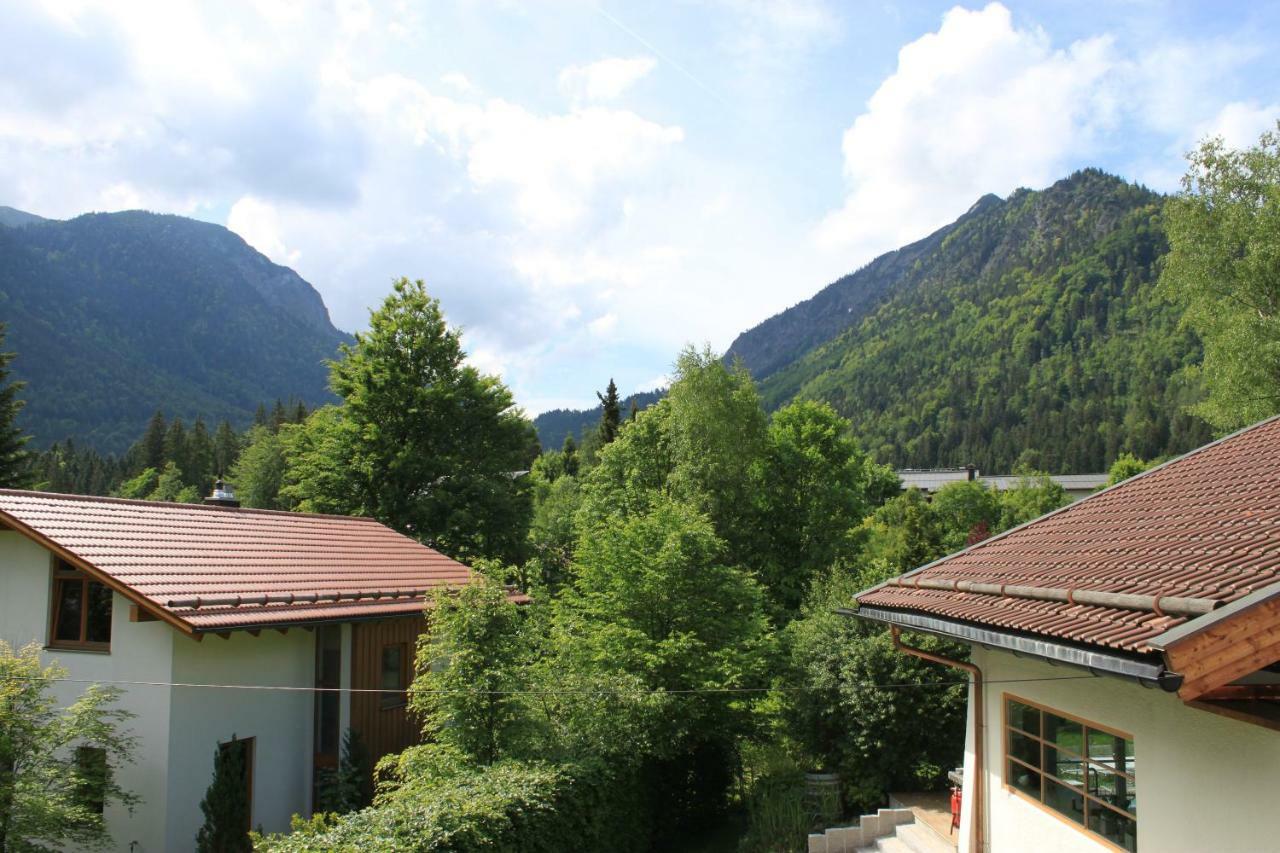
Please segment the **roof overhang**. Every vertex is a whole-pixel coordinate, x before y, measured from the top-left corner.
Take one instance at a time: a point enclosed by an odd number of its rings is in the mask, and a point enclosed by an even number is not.
[[[1144,685],[1172,692],[1178,689],[1182,682],[1182,676],[1167,669],[1162,660],[1047,639],[1031,634],[998,630],[988,626],[948,619],[929,614],[861,604],[857,609],[837,609],[841,615],[862,618],[969,644],[992,648],[1080,668],[1095,674],[1131,679]]]

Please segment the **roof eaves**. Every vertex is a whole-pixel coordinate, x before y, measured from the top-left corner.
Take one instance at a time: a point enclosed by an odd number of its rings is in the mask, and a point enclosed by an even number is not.
[[[1156,473],[1171,465],[1199,454],[1240,435],[1280,419],[1280,415],[1275,415],[1240,429],[1232,433],[1188,452],[1106,488],[1097,491],[1017,526],[962,549],[939,558],[924,565],[894,577],[901,578],[908,577],[927,570],[952,559],[998,541],[1015,533],[1110,492]],[[860,597],[889,585],[893,578],[889,578],[871,587],[856,593],[854,597],[855,601]]]

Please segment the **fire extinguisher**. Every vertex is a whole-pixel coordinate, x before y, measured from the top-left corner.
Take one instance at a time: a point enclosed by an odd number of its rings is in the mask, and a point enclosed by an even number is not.
[[[950,800],[951,820],[951,829],[953,830],[959,827],[961,818],[962,798],[962,793],[961,788],[957,786],[952,788]]]

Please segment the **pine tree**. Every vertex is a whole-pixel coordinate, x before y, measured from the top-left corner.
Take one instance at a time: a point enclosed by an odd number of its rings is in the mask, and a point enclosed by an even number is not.
[[[566,436],[562,448],[562,461],[565,474],[576,477],[579,471],[579,461],[577,451],[577,444],[571,434]]]
[[[11,352],[5,352],[0,349],[0,486],[22,488],[30,485],[29,453],[24,448],[29,439],[16,424],[16,417],[25,403],[17,396],[26,383],[18,381],[8,381],[10,363],[16,355]],[[0,323],[0,348],[2,348],[5,334],[4,325]]]
[[[629,409],[628,422],[634,422],[638,416],[639,408],[636,400],[633,396],[629,403]]]
[[[228,421],[223,420],[216,430],[213,442],[214,446],[214,459],[215,475],[221,476],[226,474],[231,468],[240,454],[240,440]]]
[[[291,423],[302,423],[306,418],[308,414],[308,410],[305,402],[298,400],[294,407],[291,419]]]
[[[165,434],[163,445],[163,461],[159,470],[163,470],[167,463],[172,462],[184,473],[189,469],[189,444],[185,425],[181,418],[174,418]]]
[[[255,413],[254,420],[254,425],[259,426],[266,426],[268,422],[267,412],[264,403],[260,402]]]
[[[273,408],[270,420],[270,425],[273,432],[278,432],[281,426],[289,421],[283,402],[279,399],[277,399]]]
[[[621,409],[616,384],[611,377],[604,395],[596,392],[603,408],[599,429],[601,444],[605,445],[611,442],[616,438],[621,419]]]
[[[202,495],[208,494],[213,484],[215,461],[214,443],[202,419],[197,417],[188,439],[187,458],[188,467],[184,469],[187,483],[195,487],[198,493]]]
[[[165,459],[165,442],[167,430],[166,420],[162,411],[157,409],[150,420],[141,442],[142,457],[140,468],[152,468],[158,471],[164,467]]]
[[[200,806],[205,819],[196,836],[196,853],[251,853],[252,848],[248,834],[250,816],[246,782],[247,775],[245,744],[234,736],[229,743],[220,745],[215,749],[213,779]]]

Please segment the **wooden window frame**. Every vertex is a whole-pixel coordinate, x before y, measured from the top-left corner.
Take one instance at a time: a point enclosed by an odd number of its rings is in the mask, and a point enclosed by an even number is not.
[[[390,694],[383,692],[379,694],[379,707],[381,711],[386,711],[404,708],[408,703],[408,689],[409,685],[408,670],[408,643],[402,642],[382,643],[379,659],[379,685],[381,689],[386,690],[382,683],[382,672],[381,665],[388,648],[397,647],[400,651],[400,665],[399,682],[402,688],[395,694]]]
[[[1089,793],[1088,776],[1090,769],[1099,769],[1107,774],[1123,778],[1136,784],[1136,740],[1132,734],[1080,717],[1014,694],[1003,693],[1001,708],[1001,776],[1004,789],[1112,850],[1122,853],[1129,853],[1128,849],[1117,844],[1089,827],[1089,817],[1092,807],[1100,806],[1132,821],[1135,827],[1135,846],[1138,816]],[[1083,751],[1088,753],[1089,732],[1099,732],[1126,740],[1134,744],[1135,756],[1135,773],[1108,767],[1087,755],[1079,755],[1070,749],[1045,740],[1043,718],[1046,713],[1080,724]],[[1010,753],[1010,733],[1016,733],[1040,745],[1041,764],[1044,764],[1045,747],[1051,748],[1082,762],[1086,781],[1082,788],[1077,789],[1074,784],[1051,773],[1044,767],[1035,767]],[[1080,822],[1075,821],[1050,805],[1044,800],[1046,779],[1078,795],[1084,804]],[[1009,702],[1016,702],[1037,710],[1041,715],[1041,734],[1035,734],[1013,726],[1009,719]],[[1018,765],[1041,777],[1041,796],[1037,799],[1014,785],[1009,777],[1010,763]]]
[[[96,584],[107,590],[112,601],[110,620],[114,619],[114,590],[56,556],[52,559],[47,648],[68,651],[83,651],[99,653],[110,653],[111,641],[87,641],[88,629],[90,584]],[[78,641],[57,639],[57,632],[61,598],[60,594],[63,584],[81,583],[81,609]]]

